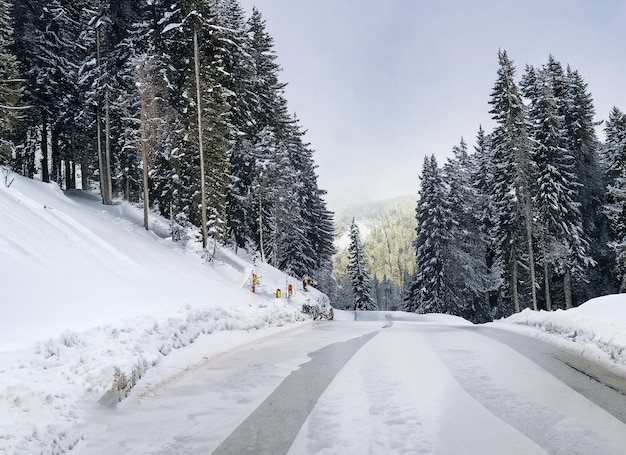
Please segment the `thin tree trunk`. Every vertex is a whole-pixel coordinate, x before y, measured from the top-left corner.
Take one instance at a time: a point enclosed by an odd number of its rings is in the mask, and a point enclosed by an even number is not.
[[[512,255],[512,262],[511,267],[512,265],[511,276],[511,289],[514,311],[516,313],[520,312],[519,296],[518,289],[518,268],[517,259],[516,254],[517,256],[516,248],[513,248]]]
[[[106,125],[105,130],[105,151],[102,150],[101,129],[100,100],[98,96],[97,113],[97,145],[99,162],[100,178],[100,188],[103,205],[112,205],[111,177],[110,166],[110,140],[109,135],[110,131],[108,109],[108,95],[105,91],[105,121]],[[96,52],[98,68],[101,70],[100,39],[100,30],[98,26],[96,30]]]
[[[89,190],[88,173],[88,168],[87,164],[83,159],[80,164],[81,170],[81,189],[85,191]]]
[[[148,157],[146,141],[146,135],[145,131],[146,127],[145,103],[144,94],[141,94],[141,117],[142,121],[141,132],[141,147],[143,166],[142,164],[143,172],[143,202],[144,228],[149,231],[149,225],[148,212],[149,202],[148,179]]]
[[[148,177],[147,152],[146,142],[142,139],[142,158],[144,162],[143,167],[143,185],[144,221],[144,228],[149,231],[149,218],[148,216],[149,200]]]
[[[59,150],[59,126],[54,126],[51,130],[51,139],[50,143],[51,147],[52,167],[52,180],[56,182],[61,186],[63,182],[63,173],[60,153]],[[68,187],[66,184],[66,190]]]
[[[110,127],[110,117],[109,108],[108,89],[105,93],[105,161],[105,165],[104,174],[106,182],[106,186],[107,194],[108,205],[112,205],[112,187],[111,164],[111,142],[110,138],[111,134]]]
[[[207,215],[205,181],[205,174],[203,148],[202,123],[202,107],[201,102],[200,73],[199,50],[197,31],[194,29],[194,49],[195,71],[196,88],[197,108],[198,135],[199,145],[200,164],[201,206],[203,244],[203,249],[206,249],[208,236],[207,227]]]
[[[65,160],[64,165],[65,163],[65,186],[66,190],[71,189],[72,189],[72,166],[70,161],[69,160]]]
[[[73,159],[71,162],[71,168],[70,181],[71,189],[76,189],[76,163]]]
[[[47,183],[50,181],[49,170],[49,164],[48,141],[48,128],[47,113],[42,109],[42,121],[41,144],[41,149],[42,157],[41,161],[42,169],[42,181]]]
[[[566,309],[569,309],[573,307],[572,300],[571,274],[569,268],[566,268],[566,270],[564,276],[564,285],[565,305]]]
[[[174,235],[175,223],[174,210],[174,206],[173,202],[171,203],[170,204],[170,212],[171,232],[171,237],[173,242],[174,242],[178,239],[174,238],[178,236],[176,235],[177,236]]]
[[[535,268],[535,264],[533,242],[532,215],[532,210],[530,198],[526,196],[525,207],[525,221],[527,238],[529,261],[529,267],[531,291],[532,298],[533,310],[537,311],[538,307],[537,302],[537,288]]]
[[[263,223],[263,217],[262,200],[261,196],[262,192],[260,190],[259,193],[259,244],[261,255],[261,259],[264,264],[266,261],[264,249]]]
[[[544,289],[546,309],[547,311],[551,311],[551,290],[550,285],[549,266],[548,262],[546,258],[546,252],[545,237],[546,236],[542,235],[541,243],[542,249],[543,262],[544,284]]]

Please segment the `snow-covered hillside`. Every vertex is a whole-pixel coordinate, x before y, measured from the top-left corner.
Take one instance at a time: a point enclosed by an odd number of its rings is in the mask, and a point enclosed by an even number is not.
[[[118,401],[146,371],[174,349],[188,345],[202,335],[227,330],[235,332],[253,331],[252,338],[287,325],[306,323],[311,319],[302,313],[302,304],[320,304],[329,308],[327,298],[311,287],[304,293],[301,283],[268,266],[221,248],[215,260],[209,263],[203,259],[197,240],[175,243],[166,238],[168,231],[166,221],[151,216],[151,231],[142,229],[142,210],[125,203],[103,206],[96,195],[80,192],[67,196],[53,184],[44,184],[12,174],[0,187],[0,299],[2,310],[0,321],[0,453],[60,453],[71,448],[82,437],[73,430],[83,406],[91,406],[99,400]],[[256,292],[249,290],[252,272],[258,276]],[[286,298],[289,283],[294,291],[292,298]],[[276,298],[276,289],[281,289],[283,298]]]

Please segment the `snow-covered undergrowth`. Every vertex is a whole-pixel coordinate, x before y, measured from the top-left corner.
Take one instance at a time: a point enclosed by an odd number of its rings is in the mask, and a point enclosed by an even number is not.
[[[152,214],[149,231],[142,229],[142,209],[123,202],[104,207],[92,193],[75,192],[65,196],[55,184],[44,184],[12,174],[10,187],[0,183],[0,302],[3,314],[0,320],[0,454],[58,454],[70,451],[82,437],[78,424],[92,406],[114,405],[128,394],[148,369],[159,365],[165,357],[203,336],[230,330],[240,342],[245,342],[261,329],[301,324],[312,319],[301,310],[306,305],[318,307],[323,313],[331,309],[327,297],[313,288],[304,291],[298,281],[248,255],[217,248],[209,262],[196,240],[199,235],[192,231],[180,233],[182,240],[174,243],[168,237],[170,227],[167,221]],[[276,298],[276,290],[281,289],[284,297],[289,283],[295,291],[292,298]],[[249,287],[252,272],[259,277],[254,294]]]
[[[89,406],[99,401],[103,405],[114,405],[124,397],[149,368],[159,364],[162,358],[173,350],[193,343],[200,335],[222,330],[237,330],[244,331],[295,323],[305,320],[305,316],[295,308],[280,302],[248,311],[233,309],[227,310],[207,308],[183,309],[178,316],[161,321],[146,316],[127,319],[80,333],[67,330],[58,338],[36,343],[33,353],[23,353],[12,363],[10,354],[0,357],[0,404],[10,412],[0,416],[0,453],[62,453],[71,449],[82,437],[74,430],[76,422],[80,419],[83,406]]]
[[[575,343],[583,354],[601,361],[607,360],[626,368],[626,293],[592,299],[578,307],[567,310],[545,311],[534,311],[527,309],[494,324],[511,324],[535,329],[537,333],[555,337],[569,344]]]

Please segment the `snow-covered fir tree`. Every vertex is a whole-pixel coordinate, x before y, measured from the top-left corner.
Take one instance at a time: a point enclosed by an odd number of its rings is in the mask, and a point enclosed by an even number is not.
[[[568,147],[567,133],[563,125],[564,116],[558,114],[558,100],[553,89],[562,78],[550,77],[549,69],[539,71],[536,77],[536,87],[529,93],[532,98],[529,112],[531,145],[534,174],[533,205],[537,214],[535,218],[543,268],[543,282],[545,305],[548,310],[552,309],[551,280],[555,273],[563,277],[564,287],[565,307],[572,307],[572,296],[571,279],[573,269],[578,272],[586,265],[588,245],[584,237],[580,208],[580,204],[576,201],[579,184],[574,173],[574,158]],[[580,261],[575,261],[576,257],[581,257]],[[564,90],[560,89],[562,97]]]
[[[490,101],[492,118],[496,121],[496,126],[491,136],[493,151],[492,162],[494,167],[493,174],[492,197],[496,204],[495,232],[497,247],[497,258],[501,265],[508,288],[504,299],[510,302],[509,312],[518,312],[524,302],[520,301],[520,283],[525,281],[530,288],[531,299],[529,303],[532,308],[537,309],[535,266],[533,242],[530,161],[527,120],[524,104],[514,79],[515,73],[514,64],[505,51],[500,51],[498,55],[499,61],[498,76],[493,88]],[[523,278],[523,270],[519,267],[523,260],[529,275]]]
[[[448,312],[465,318],[474,322],[484,322],[491,319],[488,297],[490,291],[497,289],[497,282],[486,263],[487,238],[483,237],[480,228],[480,215],[479,196],[472,182],[475,172],[472,168],[473,163],[469,156],[466,143],[463,139],[453,149],[453,157],[443,166],[442,177],[447,184],[446,197],[452,219],[449,241],[446,246],[447,254],[443,257],[446,262],[444,279],[447,287],[458,291],[451,292],[446,302]]]
[[[454,222],[448,201],[441,171],[438,167],[436,157],[433,155],[425,158],[421,176],[421,184],[416,212],[417,225],[416,230],[416,238],[414,244],[416,256],[414,275],[409,288],[409,293],[405,299],[405,310],[410,312],[433,313],[447,313],[450,309],[449,304],[450,290],[447,286],[446,276],[448,272],[445,267],[449,265],[448,246],[451,239],[451,232]]]
[[[568,148],[572,153],[574,160],[574,174],[579,185],[576,200],[580,205],[580,210],[584,239],[589,246],[584,254],[578,254],[583,250],[573,250],[576,254],[572,259],[574,263],[573,305],[580,304],[595,296],[597,292],[607,294],[615,292],[615,286],[612,282],[609,263],[610,252],[606,246],[606,237],[609,231],[606,217],[602,210],[602,201],[605,196],[604,170],[601,164],[600,151],[600,143],[596,134],[595,110],[593,99],[583,78],[578,72],[567,66],[565,77],[567,87],[565,95],[567,101],[564,115],[568,141]],[[591,261],[587,261],[587,255],[591,257]]]
[[[606,157],[608,169],[608,182],[607,186],[608,196],[608,201],[605,206],[605,211],[609,219],[614,239],[610,244],[615,252],[615,272],[620,282],[620,292],[626,291],[626,115],[615,106],[610,113],[609,118],[605,126],[606,142]]]
[[[348,249],[349,260],[348,267],[348,274],[350,278],[354,298],[352,310],[376,310],[377,306],[373,296],[373,285],[371,279],[369,267],[363,246],[361,241],[359,228],[354,218],[350,228],[350,243]]]
[[[17,121],[18,115],[17,105],[19,101],[21,89],[21,82],[19,77],[18,64],[17,60],[11,48],[13,44],[13,29],[10,14],[11,3],[4,0],[0,0],[0,79],[2,82],[0,84],[0,164],[7,164],[12,158],[12,144],[8,138],[12,132]]]

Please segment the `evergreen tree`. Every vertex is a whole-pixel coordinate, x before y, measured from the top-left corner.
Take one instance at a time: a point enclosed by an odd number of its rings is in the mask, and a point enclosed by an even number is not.
[[[519,286],[522,279],[522,272],[518,266],[524,258],[528,266],[531,302],[532,308],[537,309],[534,255],[532,229],[532,214],[530,180],[531,176],[528,136],[525,108],[514,79],[515,68],[505,51],[500,51],[498,56],[499,60],[498,76],[491,95],[491,114],[497,125],[491,136],[493,150],[494,180],[492,188],[492,197],[496,203],[496,221],[495,230],[498,254],[497,258],[501,265],[505,280],[509,283],[507,296],[513,304],[509,311],[517,312],[521,309]]]
[[[477,218],[479,234],[485,246],[485,265],[487,273],[494,281],[491,289],[488,293],[488,300],[491,314],[498,306],[498,290],[502,285],[502,271],[498,265],[497,259],[496,224],[496,204],[493,198],[495,177],[494,172],[493,153],[490,136],[485,133],[482,127],[480,127],[476,139],[475,151],[472,157],[472,174],[471,179],[476,193],[476,212],[474,216]]]
[[[447,312],[463,317],[474,322],[485,322],[491,319],[489,310],[488,293],[495,288],[497,281],[493,279],[486,263],[486,240],[481,234],[479,226],[479,199],[476,190],[472,185],[472,165],[465,142],[462,138],[460,144],[452,149],[454,158],[448,160],[443,169],[442,177],[447,184],[446,197],[451,217],[451,229],[445,255],[445,276],[446,288],[458,290],[450,293],[446,300]]]
[[[609,218],[614,240],[609,244],[615,252],[615,272],[620,282],[620,292],[626,291],[626,115],[615,106],[610,113],[605,127],[606,141],[606,156],[608,171],[608,201],[605,206],[605,212]]]
[[[360,237],[360,231],[354,219],[350,228],[349,262],[348,267],[348,274],[351,280],[354,297],[353,307],[350,309],[357,310],[376,310],[377,306],[372,295],[373,288],[368,264]]]
[[[566,148],[568,142],[566,132],[563,126],[563,117],[558,114],[558,104],[553,91],[554,78],[550,80],[548,71],[542,71],[538,76],[529,114],[532,127],[531,131],[533,163],[536,177],[533,204],[536,209],[539,238],[542,253],[541,257],[543,265],[545,305],[548,310],[552,309],[551,286],[551,277],[555,272],[564,277],[565,302],[567,308],[572,306],[571,279],[572,270],[578,271],[591,260],[586,253],[588,245],[584,237],[581,217],[579,209],[580,205],[576,200],[579,185],[573,172],[574,160],[571,151]]]
[[[11,4],[4,0],[0,0],[0,164],[7,164],[12,158],[12,145],[7,138],[15,127],[18,117],[17,105],[19,101],[21,88],[21,83],[18,68],[18,62],[11,48],[13,44],[13,28],[11,23],[10,14]]]
[[[405,310],[410,312],[433,313],[447,313],[449,309],[447,302],[450,293],[445,279],[447,271],[445,266],[449,264],[447,254],[447,246],[451,238],[450,233],[453,226],[453,221],[441,172],[434,156],[425,158],[421,179],[421,187],[416,212],[417,225],[415,243],[416,261],[414,274],[405,303]]]
[[[568,67],[566,74],[568,107],[565,113],[565,124],[570,148],[574,158],[574,172],[576,181],[580,183],[577,194],[585,237],[589,244],[588,252],[596,266],[583,268],[574,283],[574,305],[582,303],[597,295],[615,293],[616,286],[611,273],[612,254],[607,245],[609,231],[608,222],[602,208],[606,200],[604,168],[601,163],[599,141],[596,135],[594,118],[595,112],[592,97],[581,75]],[[574,263],[582,263],[574,257]]]

